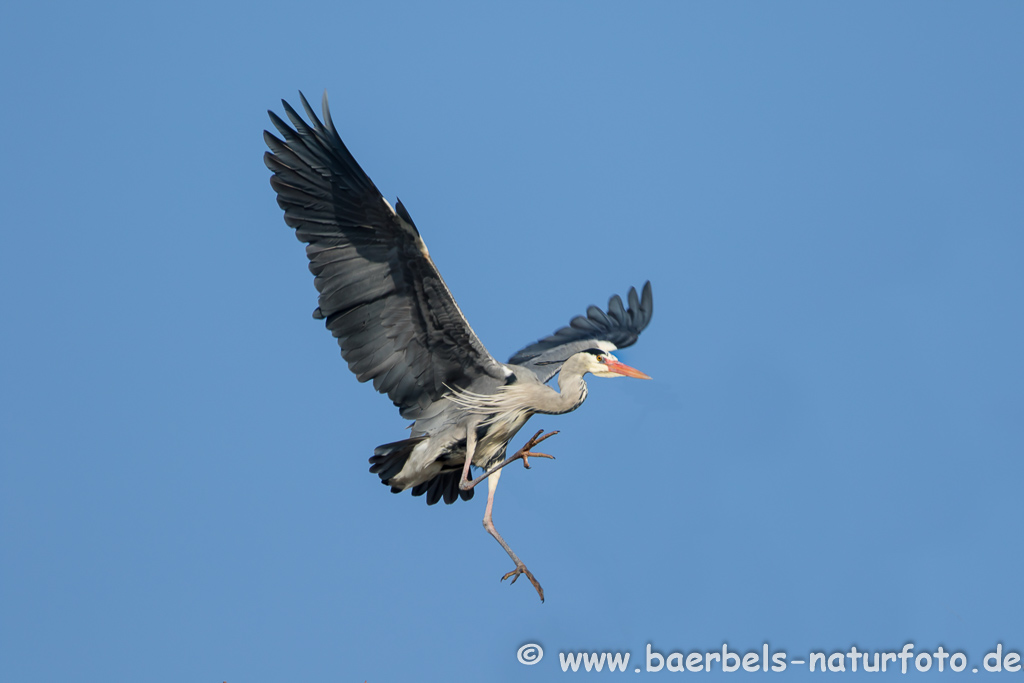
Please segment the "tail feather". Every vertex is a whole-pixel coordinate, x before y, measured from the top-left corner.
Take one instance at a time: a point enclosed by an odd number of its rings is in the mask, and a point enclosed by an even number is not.
[[[417,444],[428,438],[421,436],[378,446],[369,460],[371,473],[377,474],[383,484],[390,485],[390,480],[402,470]],[[420,496],[427,494],[427,505],[434,505],[443,498],[446,504],[451,504],[460,498],[469,501],[474,495],[474,490],[463,491],[458,487],[461,480],[461,466],[460,468],[441,472],[431,479],[413,486],[411,491],[413,496]],[[403,489],[391,485],[392,493],[400,493]]]
[[[374,451],[374,455],[369,460],[371,473],[377,474],[384,485],[402,470],[416,445],[423,441],[427,437],[416,437],[378,446]]]
[[[440,473],[432,479],[412,487],[412,496],[420,496],[427,493],[426,501],[428,505],[433,505],[443,498],[446,504],[451,504],[460,498],[468,501],[474,496],[474,489],[464,491],[459,488],[462,474],[460,469]]]

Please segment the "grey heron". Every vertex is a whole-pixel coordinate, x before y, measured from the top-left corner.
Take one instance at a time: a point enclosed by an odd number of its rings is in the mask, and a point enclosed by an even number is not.
[[[488,495],[483,524],[516,564],[501,580],[525,574],[544,601],[541,585],[495,529],[491,518],[495,491],[503,466],[520,459],[528,469],[530,456],[553,457],[530,450],[555,433],[537,432],[514,456],[506,457],[509,442],[533,414],[564,414],[578,408],[588,395],[584,376],[651,378],[619,361],[611,352],[634,344],[654,313],[651,285],[646,282],[640,295],[631,287],[626,307],[618,295],[611,297],[606,311],[594,306],[551,335],[522,348],[503,364],[487,351],[463,315],[436,268],[414,222],[399,199],[393,208],[363,171],[336,132],[324,93],[322,123],[300,92],[308,123],[286,102],[281,101],[291,126],[271,111],[269,115],[281,138],[265,130],[264,138],[270,150],[263,155],[285,220],[305,247],[320,299],[312,317],[322,320],[337,339],[344,360],[360,382],[372,381],[375,389],[391,398],[403,418],[412,421],[410,437],[375,448],[370,470],[396,493],[411,489],[412,496],[426,495],[427,504],[472,499],[475,485],[487,479]],[[470,480],[471,465],[485,469],[480,477]],[[557,390],[547,384],[557,374]]]

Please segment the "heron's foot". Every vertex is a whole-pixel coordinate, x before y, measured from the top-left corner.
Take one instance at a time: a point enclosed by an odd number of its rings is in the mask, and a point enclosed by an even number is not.
[[[536,452],[532,452],[532,448],[547,439],[559,433],[557,430],[540,436],[544,430],[540,430],[532,437],[508,460],[511,461],[517,458],[522,458],[525,469],[531,469],[528,458],[531,456],[552,459],[556,459],[552,455]]]
[[[551,455],[542,453],[532,452],[530,449],[547,439],[559,433],[558,431],[553,431],[540,436],[544,430],[540,430],[523,445],[516,453],[490,469],[472,481],[468,481],[464,479],[460,481],[459,486],[460,490],[470,490],[496,472],[506,466],[519,459],[522,459],[526,469],[530,469],[528,457],[541,457],[551,459],[556,459]]]
[[[511,584],[514,584],[521,574],[525,574],[536,590],[543,604],[544,601],[544,592],[540,584],[523,563],[518,562],[515,569],[507,573],[502,577],[501,582],[512,576]]]

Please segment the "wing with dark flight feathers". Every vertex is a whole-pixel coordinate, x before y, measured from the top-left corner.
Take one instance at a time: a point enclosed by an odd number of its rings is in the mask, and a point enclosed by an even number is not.
[[[488,353],[466,320],[433,263],[411,217],[399,201],[393,210],[347,149],[332,123],[325,92],[322,124],[300,92],[301,102],[311,123],[307,124],[286,101],[281,103],[294,129],[272,112],[267,112],[283,140],[265,131],[264,138],[271,151],[263,156],[287,224],[295,229],[298,240],[305,242],[315,285],[320,294],[314,318],[324,319],[341,346],[341,353],[360,382],[372,380],[375,389],[388,395],[406,418],[414,419],[419,411],[442,396],[449,387],[463,387],[484,374],[504,381],[506,370]]]
[[[545,382],[557,373],[562,363],[575,353],[597,346],[597,342],[608,342],[618,349],[630,346],[636,342],[640,333],[648,326],[653,313],[653,298],[651,284],[647,281],[642,290],[642,295],[638,296],[635,288],[629,288],[627,309],[618,295],[611,296],[606,313],[594,304],[588,308],[586,317],[580,315],[571,320],[569,326],[561,328],[553,334],[522,349],[512,356],[508,363],[526,366],[532,370]]]

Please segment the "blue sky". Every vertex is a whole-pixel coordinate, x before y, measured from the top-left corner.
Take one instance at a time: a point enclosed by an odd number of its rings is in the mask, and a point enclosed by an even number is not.
[[[1020,3],[618,3],[418,4],[103,3],[96,5],[8,3],[0,11],[4,138],[0,398],[0,678],[6,681],[546,680],[560,678],[559,651],[629,651],[639,667],[648,642],[659,652],[732,651],[880,651],[964,651],[973,669],[994,646],[1024,651],[1024,459],[1024,41]],[[320,321],[303,250],[282,220],[262,160],[266,112],[301,89],[315,102],[327,88],[340,134],[384,194],[407,205],[455,296],[485,344],[500,358],[650,278],[657,306],[651,327],[621,358],[656,378],[654,382],[592,380],[588,402],[573,415],[534,418],[527,428],[563,431],[546,444],[557,459],[507,471],[497,492],[495,523],[547,590],[543,606],[527,582],[499,584],[511,563],[480,525],[484,497],[447,507],[388,493],[366,469],[373,447],[402,437],[404,424],[388,401],[354,380]],[[547,656],[529,668],[515,659],[523,644],[542,644]],[[779,677],[808,677],[796,664]]]

